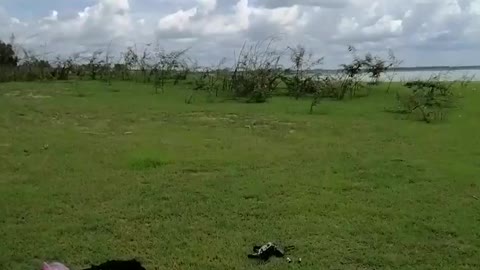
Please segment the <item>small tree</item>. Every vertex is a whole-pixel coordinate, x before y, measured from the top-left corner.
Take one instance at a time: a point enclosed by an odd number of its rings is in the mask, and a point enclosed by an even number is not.
[[[466,89],[472,82],[475,79],[475,75],[473,75],[463,74],[459,81],[461,89]]]
[[[373,85],[374,84],[378,84],[381,76],[384,73],[389,69],[389,67],[386,61],[377,56],[373,56],[369,53],[367,53],[364,60],[363,64],[365,67],[365,72],[369,74],[372,80]]]
[[[390,62],[383,60],[381,57],[372,55],[373,54],[368,53],[363,57],[358,56],[356,48],[352,46],[349,46],[348,49],[352,55],[353,59],[351,63],[342,65],[343,72],[346,76],[344,84],[348,88],[348,92],[350,92],[350,97],[355,96],[358,90],[366,86],[362,83],[364,80],[362,76],[368,74],[372,80],[372,84],[378,84],[382,74],[386,72],[395,64],[394,60],[395,60],[393,53],[389,56],[392,57]]]
[[[387,93],[390,91],[392,83],[395,78],[397,69],[402,63],[402,61],[396,58],[396,57],[393,51],[391,50],[389,50],[389,54],[388,59],[389,70],[391,70],[391,72],[387,72],[388,86],[386,91]]]
[[[52,75],[58,80],[68,80],[70,74],[74,67],[74,64],[76,60],[76,57],[70,57],[66,59],[62,59],[59,55],[56,59],[55,63],[55,67],[53,70]]]
[[[33,53],[23,49],[23,54],[24,56],[17,67],[17,71],[21,79],[29,81],[39,80],[52,79],[50,72],[52,68],[49,62],[45,61],[46,60],[41,60],[35,55]]]
[[[184,57],[188,49],[167,52],[164,50],[157,47],[155,50],[154,58],[154,62],[151,69],[150,74],[153,78],[154,82],[155,93],[158,93],[158,89],[164,91],[166,82],[169,79],[173,78],[174,73],[182,69],[186,64]]]
[[[404,86],[411,90],[406,94],[397,93],[396,97],[401,109],[396,112],[411,114],[415,112],[420,112],[422,120],[428,123],[438,119],[443,119],[447,109],[453,106],[454,100],[454,95],[451,89],[455,82],[443,82],[440,75],[436,75],[426,80],[415,80],[404,83]]]
[[[113,85],[112,84],[112,75],[113,77],[112,70],[112,66],[113,58],[111,54],[111,43],[110,43],[107,48],[106,52],[105,53],[105,57],[102,65],[101,66],[101,76],[103,81],[109,86]]]
[[[0,65],[3,66],[10,67],[14,67],[18,65],[19,59],[15,52],[13,47],[12,44],[7,44],[0,40]]]
[[[150,76],[149,71],[151,68],[151,66],[149,62],[151,60],[151,56],[149,50],[149,48],[150,44],[147,44],[142,53],[141,57],[137,57],[137,64],[139,68],[143,78],[143,82],[145,83],[150,81]]]
[[[321,64],[324,58],[314,58],[313,53],[308,53],[305,47],[301,45],[297,45],[296,47],[287,47],[290,52],[290,60],[292,64],[291,71],[293,75],[286,73],[282,78],[287,87],[289,94],[295,96],[296,99],[307,93],[313,94],[316,91],[315,86],[313,79],[314,74],[312,72],[312,68]]]
[[[95,80],[97,79],[97,75],[101,72],[101,68],[104,62],[101,58],[100,58],[103,53],[103,51],[99,50],[93,52],[88,62],[87,66],[89,73],[90,78],[91,80]]]
[[[342,73],[345,75],[343,79],[342,86],[342,94],[340,96],[342,100],[346,92],[349,92],[351,98],[355,96],[358,90],[363,87],[362,82],[362,78],[360,77],[364,74],[365,60],[358,57],[356,48],[352,46],[348,46],[348,51],[352,54],[353,58],[352,62],[349,64],[341,64],[342,69]]]
[[[124,64],[124,68],[122,76],[123,80],[129,79],[130,77],[130,73],[137,68],[138,68],[139,64],[139,58],[137,54],[134,49],[135,48],[129,47],[128,47],[126,52],[124,53],[123,58]]]
[[[199,74],[196,78],[194,85],[194,90],[203,90],[207,92],[210,98],[214,95],[218,97],[220,89],[225,89],[225,80],[224,71],[222,68],[225,62],[226,62],[226,58],[222,58],[217,65],[211,67],[203,68],[197,68],[197,73]]]
[[[0,40],[0,82],[4,81],[8,81],[14,79],[15,73],[15,68],[17,65],[19,60],[16,54],[12,45],[13,44],[7,44]]]

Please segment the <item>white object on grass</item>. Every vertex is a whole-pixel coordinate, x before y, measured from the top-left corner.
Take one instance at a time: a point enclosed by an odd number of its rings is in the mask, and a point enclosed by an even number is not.
[[[57,262],[48,263],[44,262],[42,270],[68,270],[70,269],[61,263]]]

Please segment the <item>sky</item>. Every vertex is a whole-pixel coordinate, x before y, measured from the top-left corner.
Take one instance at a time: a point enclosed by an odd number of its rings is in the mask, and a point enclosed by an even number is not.
[[[110,50],[117,53],[132,45],[139,49],[151,44],[170,50],[189,48],[189,56],[203,65],[215,65],[222,57],[233,58],[245,42],[253,43],[272,37],[276,38],[275,46],[281,48],[302,44],[316,56],[325,58],[324,67],[336,67],[351,60],[346,47],[353,44],[361,53],[369,51],[379,55],[386,55],[388,49],[392,49],[405,66],[430,65],[471,65],[480,64],[480,0],[40,0],[0,0],[0,40],[9,41],[13,32],[15,36],[15,43],[25,48],[50,57],[78,53],[87,54],[97,50]]]

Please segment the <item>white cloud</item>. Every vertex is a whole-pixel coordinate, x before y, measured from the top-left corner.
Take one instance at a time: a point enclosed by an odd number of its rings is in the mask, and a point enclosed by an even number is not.
[[[232,13],[226,14],[213,14],[198,12],[204,8],[205,2],[208,2],[207,10],[213,6],[211,1],[200,1],[202,5],[199,7],[194,7],[187,10],[180,10],[172,14],[166,16],[159,20],[158,25],[158,32],[160,36],[165,38],[178,37],[183,37],[186,35],[196,36],[215,35],[233,34],[243,30],[248,29],[249,23],[249,18],[251,11],[248,5],[248,0],[240,0],[234,7]]]
[[[355,17],[351,17],[349,18],[343,17],[345,18],[342,18],[338,26],[338,36],[347,35],[357,31],[359,27],[360,26]]]
[[[280,35],[283,39],[283,45],[293,45],[300,42],[326,56],[333,66],[342,59],[346,44],[351,44],[363,49],[378,50],[390,47],[406,58],[405,62],[421,60],[444,61],[446,65],[451,60],[439,56],[448,51],[457,49],[459,53],[480,46],[480,0],[135,0],[89,0],[90,5],[74,11],[66,10],[64,6],[52,7],[50,13],[34,14],[33,18],[27,17],[22,9],[7,11],[0,6],[0,39],[7,40],[12,33],[16,34],[18,42],[33,48],[47,43],[53,52],[66,53],[82,50],[91,50],[111,43],[119,49],[135,42],[140,44],[158,40],[165,48],[192,47],[192,56],[207,61],[224,56],[229,56],[247,40],[260,40],[272,35]],[[31,0],[32,5],[41,5],[40,1]],[[473,61],[474,57],[458,57]],[[426,53],[424,57],[417,57],[420,52]]]
[[[58,11],[54,10],[52,11],[51,11],[50,15],[44,18],[44,20],[49,21],[57,21],[58,19]]]
[[[294,6],[292,7],[288,7],[272,9],[271,10],[267,9],[255,9],[252,13],[260,17],[262,16],[266,17],[269,22],[275,24],[288,27],[295,23],[300,17],[300,12],[298,6]]]
[[[388,15],[385,15],[380,18],[374,25],[368,26],[363,28],[362,31],[365,35],[371,35],[373,36],[378,35],[382,36],[397,35],[401,34],[403,29],[402,25],[403,21],[398,19],[397,20]]]
[[[193,27],[191,20],[197,13],[197,8],[193,8],[185,11],[184,10],[180,10],[173,14],[168,15],[163,18],[159,20],[158,25],[159,29],[162,31],[190,31],[189,27]]]
[[[208,13],[214,10],[215,10],[217,4],[216,0],[197,0],[199,3],[201,7],[204,12]]]
[[[476,15],[480,15],[480,1],[472,1],[470,4],[469,10],[471,14]]]
[[[262,0],[258,2],[261,4],[259,5],[269,8],[288,7],[296,5],[311,6],[315,6],[329,8],[341,8],[347,6],[349,2],[348,0]]]
[[[10,17],[10,22],[13,24],[20,24],[21,23],[19,19],[14,17],[12,17],[11,19]]]
[[[58,17],[59,12],[53,10],[50,15],[42,20],[39,27],[39,35],[28,43],[40,42],[44,39],[48,39],[42,42],[51,43],[51,46],[62,44],[69,45],[73,43],[75,45],[81,44],[85,47],[102,43],[107,44],[112,40],[128,37],[133,31],[135,26],[139,22],[134,22],[131,17],[130,10],[130,6],[128,0],[98,0],[97,4],[85,8],[74,16],[60,20]]]

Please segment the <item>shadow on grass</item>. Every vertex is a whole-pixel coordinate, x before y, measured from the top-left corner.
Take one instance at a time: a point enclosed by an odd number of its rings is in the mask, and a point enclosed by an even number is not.
[[[139,171],[143,170],[147,170],[159,168],[164,166],[167,165],[167,162],[152,158],[139,158],[141,159],[136,159],[131,162],[130,164],[130,168],[134,170],[139,170]]]

